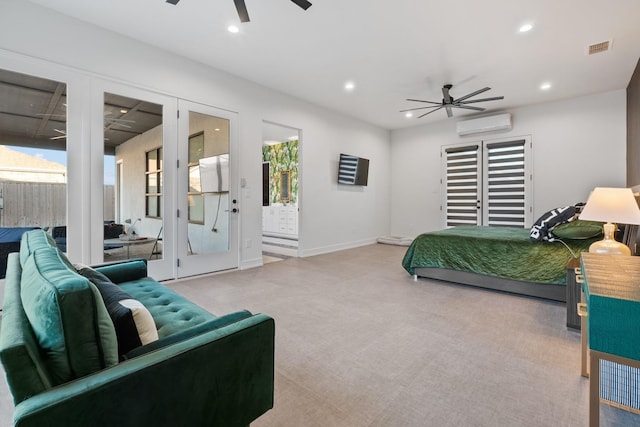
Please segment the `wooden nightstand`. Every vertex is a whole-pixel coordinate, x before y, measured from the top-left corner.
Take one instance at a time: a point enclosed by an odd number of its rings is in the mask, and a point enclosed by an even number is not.
[[[566,326],[571,329],[580,330],[581,328],[581,323],[577,308],[578,303],[581,301],[581,284],[576,281],[576,275],[579,274],[580,268],[580,260],[577,258],[571,258],[567,264],[566,279]]]

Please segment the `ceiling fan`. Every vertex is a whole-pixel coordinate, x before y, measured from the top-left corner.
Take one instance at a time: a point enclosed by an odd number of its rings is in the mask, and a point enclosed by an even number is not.
[[[247,9],[246,7],[245,0],[234,0],[235,7],[240,18],[241,22],[245,23],[250,21]],[[313,4],[306,0],[290,0],[301,8],[306,10]],[[175,5],[181,0],[166,0],[166,2]]]
[[[467,104],[505,99],[501,96],[471,100],[468,99],[491,89],[487,87],[484,88],[455,99],[450,95],[449,90],[454,86],[450,84],[445,84],[442,89],[443,97],[441,102],[413,99],[407,99],[407,101],[419,102],[433,104],[433,105],[402,110],[399,112],[406,112],[431,108],[431,110],[417,117],[419,118],[423,117],[433,112],[443,108],[446,110],[448,117],[453,117],[452,108],[460,108],[478,111],[483,111],[486,109],[484,108],[466,105]]]
[[[52,130],[61,135],[50,137],[50,140],[66,139],[67,137],[67,132],[64,130],[60,130],[55,128]]]

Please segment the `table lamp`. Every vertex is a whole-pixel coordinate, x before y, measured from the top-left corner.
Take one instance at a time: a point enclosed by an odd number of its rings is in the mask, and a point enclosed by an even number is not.
[[[632,254],[629,247],[622,243],[615,240],[614,233],[616,227],[614,223],[631,224],[640,224],[640,210],[631,189],[627,188],[612,188],[596,187],[591,193],[583,210],[579,217],[582,220],[586,220],[606,222],[603,227],[604,235],[604,239],[593,243],[589,248],[589,252],[594,253],[628,255]]]

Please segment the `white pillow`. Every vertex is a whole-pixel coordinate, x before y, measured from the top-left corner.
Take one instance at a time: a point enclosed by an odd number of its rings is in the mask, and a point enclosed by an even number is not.
[[[144,345],[159,339],[158,334],[154,320],[147,308],[140,302],[134,299],[126,299],[119,301],[119,304],[131,310],[141,343]]]

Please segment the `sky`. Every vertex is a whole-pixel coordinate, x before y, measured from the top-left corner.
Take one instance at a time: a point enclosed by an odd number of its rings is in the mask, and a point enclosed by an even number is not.
[[[36,157],[61,164],[65,166],[67,165],[66,151],[56,150],[49,150],[40,148],[36,148],[12,146],[6,146],[14,150]],[[115,185],[115,156],[104,156],[105,161],[104,178],[104,185]]]

